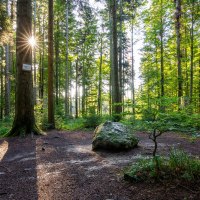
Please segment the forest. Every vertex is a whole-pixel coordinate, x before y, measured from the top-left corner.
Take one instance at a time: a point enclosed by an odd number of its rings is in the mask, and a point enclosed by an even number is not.
[[[200,193],[200,139],[200,0],[42,0],[0,0],[0,198],[5,199],[73,199],[89,199],[93,200],[108,199],[132,199],[134,194],[134,199],[199,199]],[[25,185],[29,192],[23,192],[21,184]],[[34,185],[30,190],[29,184]],[[141,186],[144,190],[139,192]]]

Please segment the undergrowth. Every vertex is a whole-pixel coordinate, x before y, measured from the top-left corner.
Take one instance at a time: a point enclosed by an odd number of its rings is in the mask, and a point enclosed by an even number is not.
[[[145,181],[149,181],[175,179],[190,181],[200,180],[200,162],[199,158],[195,158],[188,155],[188,154],[181,150],[172,150],[170,153],[169,158],[163,157],[156,157],[156,161],[155,163],[155,158],[143,158],[131,166],[124,170],[124,178],[127,180],[135,182]]]
[[[6,118],[2,120],[0,120],[0,137],[7,133],[11,128],[12,127],[13,119],[11,118]]]

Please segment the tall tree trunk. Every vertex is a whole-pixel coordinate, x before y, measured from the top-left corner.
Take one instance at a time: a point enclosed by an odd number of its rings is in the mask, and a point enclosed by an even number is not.
[[[48,5],[49,18],[48,19],[48,118],[49,128],[55,128],[54,111],[54,104],[53,87],[53,79],[54,75],[53,64],[53,56],[54,58],[53,49],[53,13],[53,0],[48,0],[49,4]]]
[[[35,134],[39,133],[39,132],[35,124],[34,112],[33,95],[33,86],[31,65],[32,63],[32,51],[31,47],[28,43],[28,38],[32,37],[32,8],[30,0],[18,0],[17,5],[17,20],[16,43],[16,51],[17,73],[16,88],[15,117],[11,131],[5,136],[10,136],[23,135],[35,133]],[[22,38],[21,35],[25,36],[26,39]],[[23,46],[26,45],[26,48]]]
[[[6,58],[5,76],[5,117],[9,117],[10,113],[10,46],[8,43],[5,48]]]
[[[65,83],[65,116],[68,117],[69,117],[69,66],[68,53],[68,49],[69,33],[69,25],[68,20],[69,16],[68,12],[69,14],[69,7],[68,3],[69,4],[68,0],[66,0],[66,75],[65,80],[66,78]]]
[[[190,35],[191,42],[190,49],[191,53],[190,60],[190,104],[192,103],[193,99],[193,74],[194,68],[193,70],[194,66],[194,0],[192,0],[192,8],[191,12],[192,16],[191,26]]]
[[[76,78],[75,93],[75,118],[78,118],[78,58],[76,61]]]
[[[36,50],[34,46],[33,49],[33,71],[34,69],[33,78],[33,86],[34,92],[33,90],[34,98],[34,104],[36,104],[37,94],[37,88],[36,90],[37,84],[36,69]],[[33,37],[36,38],[36,0],[34,0],[34,10],[33,14],[34,13],[33,28]]]
[[[176,21],[175,22],[176,33],[177,53],[177,67],[178,75],[177,73],[178,85],[178,94],[177,92],[178,100],[178,110],[181,110],[182,106],[181,103],[181,99],[183,95],[183,86],[182,88],[183,80],[182,74],[181,57],[181,25],[181,0],[175,0],[175,4],[176,8],[175,17]]]
[[[99,77],[98,92],[98,101],[97,99],[98,103],[98,113],[101,117],[102,113],[102,71],[103,55],[103,35],[101,35],[100,44],[101,42],[100,47],[100,57],[99,72]]]
[[[117,40],[117,22],[116,15],[117,5],[116,0],[111,0],[110,11],[111,9],[112,27],[112,39],[113,49],[112,47],[113,53],[112,51],[113,60],[111,70],[111,74],[112,92],[112,113],[114,121],[119,121],[121,117],[122,106],[119,104],[121,104],[120,99],[120,95],[119,80],[118,73],[119,75],[118,64],[118,59]]]
[[[43,101],[44,95],[44,64],[45,48],[45,41],[44,43],[45,39],[45,35],[44,26],[45,26],[44,21],[44,15],[42,21],[43,21],[42,26],[42,36],[43,40],[42,45],[41,60],[40,75],[40,97]]]
[[[122,92],[123,88],[122,90],[123,79],[122,81],[123,78],[122,71],[123,71],[122,66],[122,50],[123,52],[122,47],[122,34],[123,36],[122,27],[122,15],[123,13],[122,0],[120,0],[120,15],[119,30],[119,99],[121,103],[122,101],[122,97],[123,99],[122,94],[123,96]]]
[[[112,114],[112,67],[113,63],[112,65],[113,61],[113,48],[112,33],[112,19],[111,14],[111,10],[110,8],[109,17],[109,22],[110,36],[109,34],[110,38],[109,37],[110,41],[110,70],[109,85],[109,116],[113,115]]]
[[[57,26],[56,24],[57,28],[56,32],[55,45],[55,69],[56,67],[55,72],[55,80],[56,78],[55,83],[56,95],[55,99],[56,97],[56,105],[60,104],[59,103],[59,76],[58,76],[60,60],[59,57],[60,52],[59,47],[60,49],[59,38],[60,40],[59,35],[59,30],[60,32],[59,25],[59,20],[57,20]]]
[[[133,24],[133,20],[134,16],[132,14],[131,29],[131,83],[132,99],[132,109],[133,117],[135,117],[135,81],[134,83],[135,79],[135,75],[134,62],[134,43],[133,38],[134,40]]]
[[[86,105],[87,104],[86,101],[86,75],[85,62],[86,52],[85,48],[85,44],[83,44],[83,58],[84,56],[82,63],[83,61],[82,66],[82,116],[83,116],[85,115],[87,110]]]
[[[198,74],[199,72],[198,83],[198,103],[199,101],[198,106],[198,112],[200,115],[200,51],[199,52],[198,65],[198,70],[199,68]],[[200,46],[199,45],[199,50],[200,50]]]
[[[10,58],[10,46],[8,43],[5,47],[6,60],[5,75],[5,117],[9,117],[10,113],[10,64],[11,66]],[[9,16],[9,1],[7,0],[7,4],[6,8],[7,6],[7,12]]]
[[[2,46],[0,46],[0,120],[4,119],[3,118],[3,107],[4,109],[3,100],[3,85],[4,87],[3,80],[3,67],[2,63],[4,62],[2,62],[3,58],[4,50]]]
[[[187,50],[187,42],[185,39],[184,48],[185,66],[185,94],[186,98],[185,101],[185,105],[188,105],[189,91],[189,82],[188,67],[188,63],[187,59],[188,55]],[[185,25],[185,37],[187,37],[187,28]]]
[[[160,94],[161,100],[160,105],[161,103],[160,107],[160,111],[163,112],[165,111],[165,106],[164,108],[163,102],[164,98],[163,100],[165,94],[164,89],[164,55],[163,55],[164,53],[163,38],[164,31],[163,26],[163,1],[161,0],[161,16],[160,21],[161,25],[160,32],[160,78],[161,76],[160,81]]]

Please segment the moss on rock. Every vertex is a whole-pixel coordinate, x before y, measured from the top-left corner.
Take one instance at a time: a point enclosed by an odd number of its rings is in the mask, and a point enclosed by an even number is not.
[[[108,121],[100,125],[95,129],[94,136],[93,140],[92,145],[93,150],[100,149],[107,149],[114,150],[118,151],[131,149],[137,146],[138,142],[138,140],[134,135],[131,129],[122,123]]]

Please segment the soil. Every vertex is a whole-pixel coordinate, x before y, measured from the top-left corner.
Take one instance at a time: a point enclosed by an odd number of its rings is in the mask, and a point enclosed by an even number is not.
[[[171,181],[155,183],[129,183],[123,179],[123,168],[134,162],[141,156],[151,156],[153,149],[153,144],[148,138],[147,134],[140,132],[136,134],[140,141],[138,147],[130,151],[124,152],[92,151],[92,131],[79,131],[67,132],[54,130],[49,132],[47,136],[33,136],[35,137],[0,139],[0,199],[6,200],[10,199],[15,200],[110,200],[157,200],[168,199],[166,200],[200,199],[200,184],[194,183],[181,183],[175,180]],[[159,139],[158,153],[161,155],[167,155],[172,147],[177,148],[181,148],[193,155],[200,156],[200,140],[191,141],[186,138],[174,133],[165,133]]]

